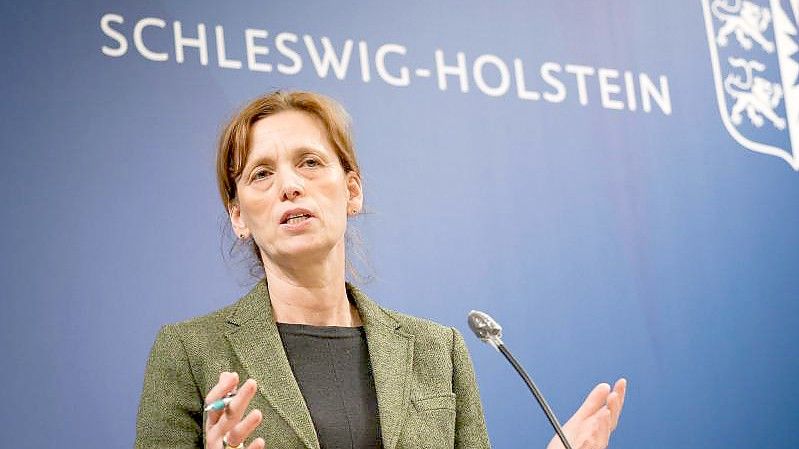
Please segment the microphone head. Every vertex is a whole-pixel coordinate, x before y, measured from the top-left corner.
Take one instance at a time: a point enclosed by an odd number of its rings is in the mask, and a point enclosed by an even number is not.
[[[468,315],[468,325],[478,338],[484,342],[488,343],[497,348],[497,346],[502,344],[501,338],[502,328],[496,321],[487,314],[480,311],[472,310]]]

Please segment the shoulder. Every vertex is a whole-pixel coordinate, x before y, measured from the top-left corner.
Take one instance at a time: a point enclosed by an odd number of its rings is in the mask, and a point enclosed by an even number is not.
[[[358,287],[347,283],[348,295],[354,300],[365,323],[379,323],[405,333],[415,335],[425,335],[444,336],[449,335],[451,339],[453,329],[426,319],[414,316],[387,308],[378,303],[372,299]]]
[[[402,334],[413,337],[417,347],[428,347],[432,346],[444,348],[451,350],[458,340],[462,338],[455,328],[443,325],[436,322],[390,309],[379,304],[370,298],[358,288],[348,284],[349,292],[355,300],[363,319],[367,325],[377,325],[389,327]]]
[[[416,349],[437,356],[445,356],[458,363],[470,360],[468,349],[463,336],[458,329],[440,324],[433,321],[413,316],[388,309],[384,309],[386,313],[395,318],[401,325],[400,329],[413,335]]]
[[[261,299],[257,295],[259,288],[255,287],[251,291],[230,304],[214,311],[188,319],[163,325],[155,341],[180,342],[187,352],[204,352],[220,345],[226,345],[224,337],[242,321],[248,319],[254,310],[260,306]]]
[[[426,364],[439,365],[445,360],[451,360],[460,349],[463,339],[457,329],[426,319],[379,306],[380,310],[395,323],[396,331],[411,338],[413,342],[415,357],[418,361],[422,361]]]
[[[396,320],[402,331],[413,335],[418,339],[432,339],[452,342],[455,333],[458,332],[455,328],[443,325],[434,321],[385,308],[381,306],[381,308],[387,315]]]
[[[226,325],[229,316],[235,311],[238,301],[236,303],[229,305],[217,310],[203,315],[180,321],[166,324],[161,329],[159,335],[174,337],[184,338],[203,335],[219,335]]]
[[[184,335],[199,335],[203,334],[214,335],[222,335],[232,326],[237,326],[254,318],[265,318],[271,321],[271,309],[266,285],[264,279],[252,286],[251,290],[232,303],[215,311],[189,319],[164,326],[167,330]]]

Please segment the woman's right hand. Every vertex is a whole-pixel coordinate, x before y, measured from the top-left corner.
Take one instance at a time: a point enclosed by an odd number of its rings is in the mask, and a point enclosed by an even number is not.
[[[252,410],[246,417],[242,417],[249,403],[255,394],[257,387],[256,380],[248,379],[238,390],[236,395],[227,407],[219,411],[208,411],[205,423],[205,433],[206,449],[222,449],[224,436],[229,446],[235,447],[246,440],[262,421],[262,413],[259,409]],[[238,373],[221,372],[218,383],[208,392],[205,401],[206,405],[224,397],[227,393],[236,390],[239,380]],[[265,441],[261,438],[256,438],[246,449],[264,449]]]

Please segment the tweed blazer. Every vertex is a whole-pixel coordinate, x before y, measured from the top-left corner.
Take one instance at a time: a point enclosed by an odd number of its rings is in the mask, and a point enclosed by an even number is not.
[[[165,448],[174,449],[203,448],[204,396],[216,383],[221,371],[237,371],[241,379],[254,378],[258,383],[258,390],[248,409],[259,408],[263,413],[263,421],[247,441],[260,436],[266,440],[266,449],[319,449],[319,442],[309,413],[285,353],[274,319],[266,283],[263,279],[246,295],[232,305],[205,316],[162,327],[149,355],[138,413],[135,445],[137,449]],[[363,322],[378,401],[379,419],[384,449],[450,448],[481,449],[489,447],[483,412],[472,364],[463,338],[458,331],[435,323],[382,308],[355,287],[347,284],[348,295],[354,300]]]

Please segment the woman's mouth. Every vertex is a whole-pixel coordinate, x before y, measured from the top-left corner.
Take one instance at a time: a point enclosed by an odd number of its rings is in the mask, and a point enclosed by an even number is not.
[[[304,221],[310,218],[311,216],[306,214],[303,214],[299,215],[293,215],[288,218],[285,222],[285,224],[293,225]]]
[[[294,208],[283,213],[281,217],[279,222],[281,225],[284,224],[292,225],[300,223],[310,218],[314,217],[310,210],[303,208]]]

